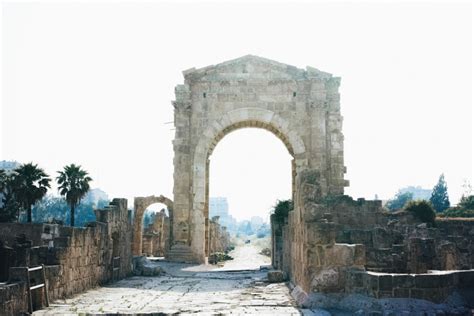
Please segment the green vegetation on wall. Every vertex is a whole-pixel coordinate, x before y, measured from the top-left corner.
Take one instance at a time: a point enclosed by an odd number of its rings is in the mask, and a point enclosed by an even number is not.
[[[416,201],[411,201],[405,206],[405,210],[411,213],[417,218],[423,222],[428,223],[434,223],[435,217],[436,219],[436,214],[432,206],[428,201],[422,200],[418,200]]]
[[[275,221],[279,223],[284,223],[285,219],[287,218],[290,211],[293,210],[293,201],[290,199],[286,200],[278,200],[271,213],[274,217]]]

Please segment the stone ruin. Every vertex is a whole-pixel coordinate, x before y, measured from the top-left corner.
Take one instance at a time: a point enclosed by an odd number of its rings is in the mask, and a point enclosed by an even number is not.
[[[293,293],[301,305],[323,308],[337,308],[339,300],[348,295],[359,295],[358,300],[398,298],[421,299],[436,303],[442,303],[456,292],[464,297],[464,302],[474,304],[474,220],[464,219],[438,219],[432,224],[422,222],[412,214],[405,211],[393,213],[386,211],[380,201],[355,200],[345,195],[334,196],[321,194],[318,171],[305,171],[298,176],[299,193],[296,197],[295,208],[284,222],[279,222],[272,215],[272,265],[285,272],[294,286]]]
[[[163,208],[161,211],[155,214],[154,221],[149,226],[144,228],[143,232],[142,251],[146,256],[151,257],[163,257],[167,256],[167,250],[169,249],[170,237],[170,221],[169,216],[167,216]]]
[[[184,71],[184,84],[176,86],[175,91],[176,99],[173,103],[174,109],[175,138],[173,142],[174,154],[174,195],[173,234],[169,256],[170,260],[184,260],[203,263],[209,255],[209,158],[218,142],[229,133],[238,129],[251,127],[264,129],[272,133],[282,141],[293,158],[292,165],[293,197],[298,193],[299,188],[295,186],[297,175],[305,170],[317,170],[321,175],[320,181],[322,194],[341,194],[348,183],[344,178],[342,121],[339,92],[340,79],[329,74],[310,67],[303,69],[255,56],[249,55],[237,59],[199,69],[191,69]]]
[[[0,223],[0,239],[3,245],[0,249],[1,264],[0,275],[0,282],[9,282],[0,284],[0,315],[16,315],[28,310],[26,292],[26,287],[24,267],[32,267],[44,264],[50,300],[65,298],[103,284],[119,279],[130,276],[132,265],[132,230],[131,213],[127,208],[127,199],[114,199],[106,208],[96,210],[96,222],[88,223],[87,227],[72,227],[55,224],[40,224]],[[34,308],[39,309],[45,303],[41,291],[33,291]],[[113,267],[119,268],[113,271]]]
[[[132,257],[144,254],[163,255],[170,261],[205,263],[210,255],[227,248],[228,234],[215,218],[209,219],[209,158],[218,142],[229,133],[239,128],[254,127],[270,131],[283,142],[292,156],[292,181],[294,208],[283,222],[272,219],[272,265],[282,273],[273,274],[288,278],[294,296],[301,305],[339,308],[338,302],[346,302],[353,312],[371,313],[374,308],[379,315],[381,307],[373,307],[386,299],[418,299],[438,303],[457,295],[472,305],[474,300],[474,221],[462,219],[437,219],[434,224],[423,223],[407,212],[387,213],[379,201],[354,200],[344,195],[344,187],[350,183],[345,179],[344,152],[339,90],[340,79],[311,67],[304,69],[249,55],[234,60],[199,69],[191,69],[184,72],[185,82],[175,88],[174,114],[175,134],[174,144],[174,200],[161,196],[135,197],[133,220],[125,199],[114,199],[110,206],[97,212],[97,221],[84,228],[74,228],[48,224],[0,224],[1,256],[0,281],[10,280],[0,285],[0,314],[15,314],[26,309],[24,276],[15,267],[45,264],[51,299],[65,297],[132,274]],[[143,216],[147,207],[154,203],[164,203],[169,211],[169,217],[162,216],[143,232]],[[118,272],[115,276],[113,259],[120,256]],[[36,295],[36,306],[41,306],[42,298]],[[357,300],[345,299],[356,294]]]
[[[380,201],[353,200],[344,195],[344,187],[350,184],[345,178],[344,151],[339,89],[340,79],[311,67],[302,69],[255,56],[248,55],[237,59],[199,69],[184,70],[184,84],[175,88],[176,99],[173,103],[176,129],[174,142],[174,204],[173,239],[168,256],[170,260],[186,260],[204,263],[209,255],[210,222],[209,217],[209,158],[218,142],[229,133],[240,128],[254,127],[270,131],[284,143],[293,159],[292,173],[294,209],[284,223],[273,222],[273,265],[286,273],[295,288],[295,295],[302,304],[309,304],[313,293],[355,293],[375,298],[398,297],[442,301],[455,291],[463,291],[473,287],[473,230],[471,221],[438,220],[434,226],[430,226],[405,213],[390,214],[385,212]]]
[[[221,226],[219,222],[219,216],[215,216],[210,220],[209,231],[209,253],[211,254],[219,252],[222,253],[227,252],[230,247],[230,235],[227,231],[227,229],[225,226]]]

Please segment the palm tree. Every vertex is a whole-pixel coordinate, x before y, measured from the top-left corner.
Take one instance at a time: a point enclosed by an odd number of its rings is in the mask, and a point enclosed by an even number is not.
[[[58,171],[59,175],[56,179],[58,183],[58,188],[62,196],[64,196],[71,209],[71,226],[74,226],[75,208],[88,191],[90,187],[89,182],[93,180],[87,175],[89,174],[78,165],[72,164],[64,167],[64,171]]]
[[[11,183],[12,187],[11,189],[14,198],[24,210],[27,210],[27,220],[30,224],[32,221],[32,206],[46,195],[48,188],[50,188],[50,183],[51,179],[43,170],[33,163],[21,164],[18,168],[13,170]]]

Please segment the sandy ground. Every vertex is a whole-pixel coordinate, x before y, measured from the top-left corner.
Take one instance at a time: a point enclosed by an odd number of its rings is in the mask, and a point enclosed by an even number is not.
[[[180,264],[165,262],[155,262],[166,271],[165,275],[157,277],[133,277],[123,280],[111,285],[91,290],[69,299],[56,301],[50,308],[35,312],[34,315],[75,315],[83,313],[97,314],[106,313],[115,313],[130,314],[143,313],[190,314],[195,313],[207,315],[220,314],[300,315],[301,311],[297,309],[285,283],[270,284],[265,281],[266,275],[266,270],[251,270],[269,264],[269,258],[258,254],[259,248],[251,244],[246,244],[236,248],[231,254],[235,259],[226,263],[223,267],[219,267],[208,265],[198,265]]]
[[[228,254],[234,258],[233,260],[226,261],[222,267],[215,270],[246,270],[259,269],[263,266],[267,266],[271,264],[271,258],[260,254],[261,248],[253,243],[252,242],[249,244],[245,244],[239,245],[233,250]]]

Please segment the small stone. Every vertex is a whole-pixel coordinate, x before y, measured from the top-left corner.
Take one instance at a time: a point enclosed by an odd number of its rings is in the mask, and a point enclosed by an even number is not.
[[[270,271],[267,273],[268,281],[271,283],[276,283],[285,281],[285,276],[283,271],[279,270],[274,270],[276,271]]]

